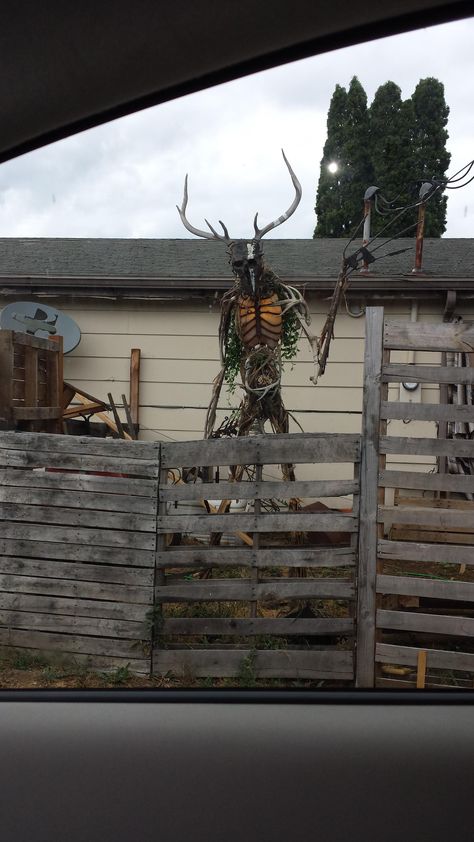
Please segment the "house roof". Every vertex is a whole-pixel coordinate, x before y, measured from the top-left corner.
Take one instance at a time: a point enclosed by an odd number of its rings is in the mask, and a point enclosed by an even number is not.
[[[0,289],[3,295],[30,293],[72,294],[77,295],[106,290],[118,294],[161,294],[187,290],[192,294],[225,288],[233,281],[224,244],[211,241],[192,239],[91,239],[57,238],[2,238],[0,242]],[[415,244],[414,238],[395,240],[376,251],[375,256],[383,258],[372,264],[370,276],[354,272],[351,282],[352,289],[372,291],[407,290],[438,290],[447,289],[474,290],[474,239],[426,239],[424,244],[423,275],[413,275]],[[339,271],[343,251],[347,241],[338,239],[270,239],[265,242],[265,255],[273,270],[286,282],[306,285],[306,289],[325,290],[332,287]],[[348,253],[357,249],[361,241],[355,241],[350,247]],[[391,256],[384,255],[406,249],[401,253]]]

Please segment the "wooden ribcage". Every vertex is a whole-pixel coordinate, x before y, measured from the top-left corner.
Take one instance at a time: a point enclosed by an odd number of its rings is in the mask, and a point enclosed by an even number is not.
[[[236,325],[238,333],[243,344],[246,348],[251,349],[259,345],[264,345],[272,349],[276,347],[281,337],[282,327],[282,312],[281,307],[278,303],[278,297],[275,292],[273,295],[262,298],[256,301],[249,297],[240,297],[238,301]]]

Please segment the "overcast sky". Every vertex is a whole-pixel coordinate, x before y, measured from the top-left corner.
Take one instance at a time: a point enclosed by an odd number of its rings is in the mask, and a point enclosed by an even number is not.
[[[448,127],[452,174],[474,157],[474,18],[353,47],[274,69],[144,111],[70,138],[0,166],[0,236],[45,237],[191,237],[181,224],[175,205],[181,202],[185,172],[189,173],[188,217],[196,227],[205,227],[204,216],[214,224],[223,219],[233,237],[251,236],[253,216],[258,209],[261,226],[286,210],[295,194],[279,150],[283,147],[303,187],[303,199],[293,218],[269,236],[311,238],[315,225],[314,200],[326,131],[327,110],[336,83],[347,86],[353,74],[359,77],[371,101],[378,86],[391,79],[401,87],[403,97],[410,97],[419,79],[434,76],[444,83],[450,114]],[[464,189],[449,192],[447,237],[474,237],[474,182]]]

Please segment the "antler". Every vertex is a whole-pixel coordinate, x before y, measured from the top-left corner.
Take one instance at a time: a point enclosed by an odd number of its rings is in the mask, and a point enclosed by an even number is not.
[[[188,175],[186,175],[185,179],[183,201],[181,207],[176,206],[183,224],[188,231],[197,236],[208,239],[214,239],[222,241],[228,244],[232,241],[223,222],[219,220],[219,222],[224,232],[224,236],[219,234],[215,230],[206,219],[205,221],[210,230],[211,233],[196,228],[190,224],[186,217],[186,209],[188,201]]]
[[[302,190],[301,185],[287,159],[283,149],[281,150],[282,154],[290,174],[295,190],[295,197],[291,205],[285,213],[269,224],[262,229],[258,228],[257,223],[258,211],[256,214],[254,219],[255,239],[259,240],[267,233],[284,222],[293,214],[300,202],[302,194]]]

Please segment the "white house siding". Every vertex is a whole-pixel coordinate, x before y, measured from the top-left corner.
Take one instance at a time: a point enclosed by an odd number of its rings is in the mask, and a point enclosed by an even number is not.
[[[58,304],[81,326],[82,338],[78,347],[65,358],[65,379],[97,397],[106,400],[109,391],[120,404],[122,392],[128,397],[130,349],[141,348],[140,405],[141,439],[181,440],[201,438],[213,378],[219,370],[217,333],[219,314],[218,304],[210,307],[203,303],[158,301],[142,303],[91,303],[72,306],[65,302]],[[342,309],[336,320],[335,333],[326,373],[315,388],[309,381],[312,370],[310,351],[306,341],[302,339],[297,360],[293,364],[287,363],[283,381],[283,396],[285,404],[305,432],[359,432],[361,419],[365,318],[351,318]],[[313,331],[319,334],[326,315],[327,301],[310,297]],[[442,318],[441,303],[419,303],[418,320],[440,322]],[[386,318],[410,319],[410,300],[385,305]],[[318,476],[343,477],[348,475],[348,465],[332,465],[318,468]],[[410,422],[409,435],[435,434],[435,425],[428,423]],[[219,418],[223,418],[237,402],[238,389],[233,398],[222,392]],[[410,469],[431,470],[434,462],[427,457],[413,457]],[[422,392],[422,402],[438,402],[438,388],[426,385]],[[402,422],[391,422],[391,433],[408,435],[407,425]],[[474,304],[459,306],[457,312],[470,319],[474,319]],[[416,362],[439,362],[439,355],[418,353]],[[390,387],[390,399],[398,399],[399,384]],[[398,457],[392,457],[393,466],[404,468]],[[400,353],[396,357],[400,363],[407,360],[406,354]],[[297,425],[292,421],[292,431],[298,431]]]

